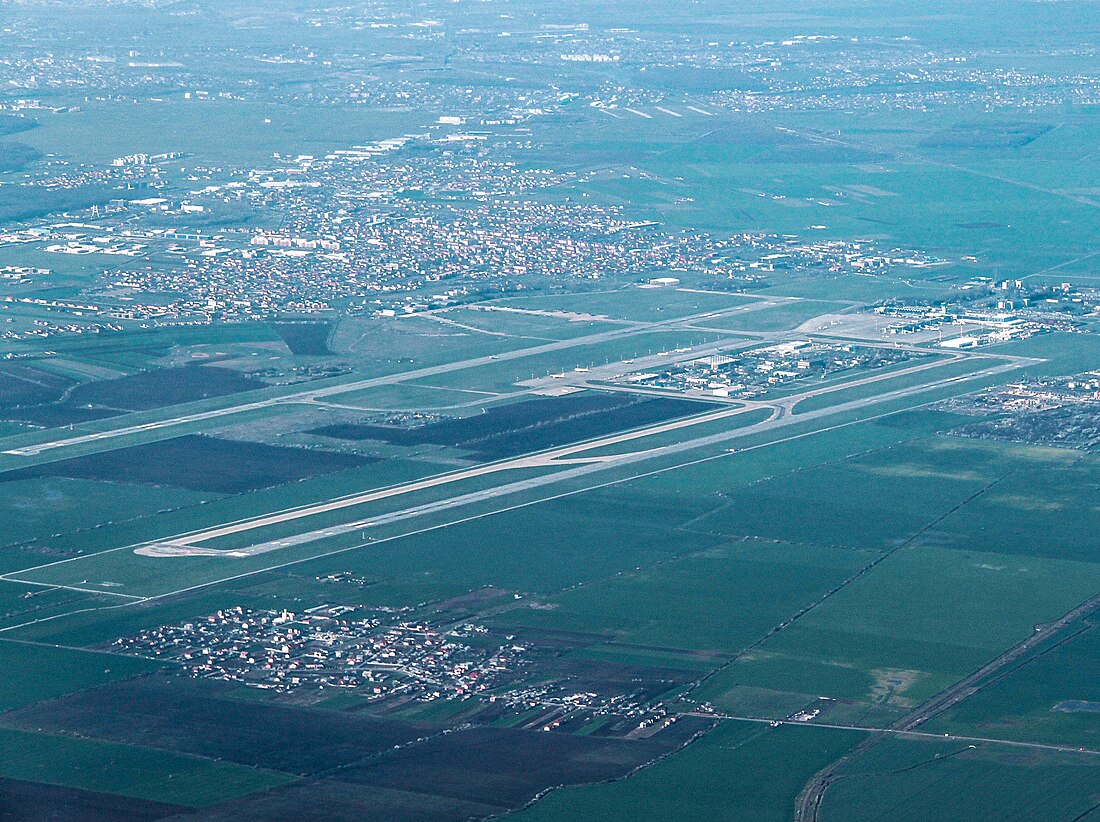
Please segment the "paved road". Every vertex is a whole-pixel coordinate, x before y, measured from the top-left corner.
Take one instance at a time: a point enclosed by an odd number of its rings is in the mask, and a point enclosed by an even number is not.
[[[742,721],[775,726],[787,725],[793,726],[839,730],[861,731],[888,736],[918,739],[955,741],[969,743],[988,743],[1035,750],[1100,756],[1100,750],[1071,745],[1010,740],[977,736],[935,733],[899,729],[891,727],[885,728],[792,720],[788,719],[776,720],[706,711],[686,712],[690,715],[705,718]]]

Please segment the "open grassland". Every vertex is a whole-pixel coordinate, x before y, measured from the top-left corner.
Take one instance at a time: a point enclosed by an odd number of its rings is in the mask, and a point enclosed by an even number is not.
[[[325,399],[328,404],[367,410],[429,412],[439,410],[453,413],[464,408],[476,407],[493,401],[498,395],[492,392],[470,391],[459,388],[442,388],[411,383],[400,383],[390,386],[382,386],[332,395]]]
[[[810,428],[797,430],[797,434],[809,433],[796,439],[781,437],[746,437],[747,445],[739,445],[738,453],[722,453],[715,458],[641,478],[628,483],[628,487],[690,497],[715,494],[750,485],[787,474],[847,459],[852,456],[877,450],[905,440],[918,438],[930,427],[939,426],[939,420],[928,420],[926,423],[906,425],[890,424],[898,418],[893,415],[882,420],[817,431]]]
[[[1059,449],[984,443],[980,447],[992,454],[1000,454],[1008,471],[1001,482],[968,504],[953,512],[936,527],[938,531],[951,535],[946,544],[1014,555],[1022,559],[1035,556],[1077,560],[1095,563],[1099,561],[1092,536],[1100,493],[1096,483],[1100,477],[1100,461],[1095,456]],[[974,447],[960,446],[962,460]],[[956,447],[955,441],[948,440],[942,444],[948,448]]]
[[[851,237],[875,233],[903,246],[940,250],[947,259],[980,243],[984,253],[1006,274],[1029,274],[1091,248],[1089,231],[1097,225],[1095,208],[1063,191],[1095,174],[1088,150],[1089,117],[1065,117],[1067,129],[1050,129],[1047,122],[1034,123],[1037,139],[1018,144],[980,142],[988,136],[1001,141],[1004,122],[933,124],[917,115],[867,111],[850,120],[826,112],[785,116],[786,127],[770,130],[742,117],[711,121],[712,131],[649,156],[632,158],[642,173],[595,178],[587,189],[613,200],[644,204],[649,214],[658,209],[670,222],[719,230],[754,230],[801,234],[810,230],[823,237]],[[669,203],[650,176],[675,181],[675,190],[690,192],[691,203]],[[1050,163],[1048,151],[1061,144],[1069,153]],[[964,144],[959,135],[978,136],[979,143]]]
[[[388,578],[389,585],[434,583],[459,591],[486,584],[510,590],[545,593],[714,545],[718,540],[708,535],[679,530],[675,527],[692,514],[692,509],[665,505],[654,497],[639,497],[610,489],[550,501],[397,540],[350,554],[310,563],[309,570],[317,574],[346,568]],[[624,530],[623,521],[633,524]]]
[[[6,411],[5,415],[45,427],[55,427],[96,419],[119,416],[128,412],[156,409],[263,389],[266,384],[227,368],[189,365],[183,367],[154,369],[112,379],[91,381],[74,386],[49,398],[50,404],[22,403],[18,409]]]
[[[740,312],[722,317],[701,319],[696,323],[701,326],[737,331],[763,332],[792,330],[813,319],[824,314],[836,312],[851,306],[847,303],[822,300],[796,300],[757,310]]]
[[[690,696],[699,703],[709,702],[720,710],[736,714],[783,718],[796,710],[809,706],[824,708],[814,690],[861,702],[871,694],[877,680],[873,675],[853,665],[834,662],[788,657],[766,651],[755,651],[741,657],[709,679]]]
[[[82,529],[104,529],[114,523],[198,504],[203,501],[217,498],[218,494],[156,487],[142,488],[138,494],[136,487],[126,482],[108,482],[53,476],[0,482],[0,516],[6,522],[0,540],[7,546],[30,540],[42,540],[56,534],[63,534]],[[0,551],[0,562],[8,568],[12,564],[6,561],[12,551]]]
[[[141,445],[136,445],[0,473],[0,480],[34,480],[49,476],[76,479],[107,481],[123,478],[130,483],[178,488],[201,492],[238,493],[274,486],[320,474],[333,473],[377,461],[363,456],[228,440],[198,435],[188,435]]]
[[[0,586],[0,629],[71,613],[117,604],[117,598],[98,592],[43,586],[28,587],[24,584],[6,582]]]
[[[1097,564],[1032,558],[1023,561],[1003,555],[919,545],[899,551],[762,646],[762,650],[812,662],[797,689],[819,695],[866,698],[869,692],[827,692],[826,687],[840,684],[829,674],[818,683],[809,674],[822,672],[821,663],[848,665],[879,679],[888,671],[905,671],[899,696],[915,703],[935,693],[1028,636],[1036,623],[1053,620],[1094,594],[1100,584],[1100,568]],[[782,687],[778,678],[771,687]]]
[[[439,324],[425,318],[413,317],[396,320],[346,320],[339,325],[330,340],[342,356],[352,356],[356,364],[353,373],[289,385],[268,386],[225,369],[192,365],[176,368],[150,368],[149,358],[127,367],[150,369],[113,380],[97,380],[77,385],[75,390],[92,399],[116,395],[122,387],[129,403],[121,407],[87,408],[87,402],[68,401],[26,409],[26,413],[44,414],[42,425],[74,425],[62,437],[55,431],[29,433],[6,439],[4,449],[151,423],[250,404],[294,394],[373,379],[389,378],[398,381],[409,368],[431,368],[480,357],[498,356],[540,344],[530,340],[475,334],[463,330],[441,332]],[[128,357],[139,353],[162,355],[177,346],[199,346],[203,357],[222,356],[215,342],[207,341],[215,332],[179,341],[173,333],[160,331],[118,335],[117,339],[90,344],[95,352],[98,345],[120,350]],[[132,443],[194,431],[208,432],[224,419],[207,418],[195,424],[180,423],[126,435]],[[228,346],[238,341],[237,325],[215,327],[229,337]],[[4,455],[0,457],[0,468],[27,463],[27,455],[15,460]],[[269,327],[255,324],[266,335],[285,351],[279,338]],[[95,441],[85,446],[85,450],[99,450],[115,441]],[[233,423],[248,418],[251,408],[232,414]],[[65,355],[89,360],[89,353],[81,348]],[[279,408],[258,408],[264,414],[278,413]],[[67,456],[81,451],[69,446]],[[166,398],[173,403],[165,411]]]
[[[207,589],[164,600],[155,600],[145,604],[130,605],[116,602],[94,603],[98,608],[74,610],[68,609],[72,614],[64,619],[36,622],[6,634],[45,643],[89,647],[110,642],[117,638],[162,625],[185,621],[207,615],[219,609],[241,606],[267,608],[278,606],[278,600],[270,596],[254,597],[236,587],[227,584],[211,589]]]
[[[484,459],[505,458],[603,436],[633,428],[640,428],[670,419],[713,410],[713,406],[676,397],[644,397],[625,393],[581,391],[559,397],[535,397],[501,405],[495,405],[466,417],[444,419],[412,427],[372,424],[344,424],[315,429],[315,433],[350,441],[371,440],[412,447],[426,445],[449,446],[475,452]]]
[[[0,553],[6,571],[25,568],[67,558],[127,546],[249,518],[268,512],[413,480],[437,471],[439,466],[400,460],[387,460],[357,468],[276,486],[245,494],[222,495],[110,482],[48,478],[10,483],[12,506],[27,505],[27,530],[13,531],[14,535],[28,544],[8,548]],[[127,515],[110,521],[101,512],[117,516],[125,505]],[[40,489],[45,491],[38,497],[32,496]]]
[[[889,548],[922,532],[924,541],[945,545],[973,545],[969,541],[954,538],[944,522],[954,522],[970,505],[981,505],[1000,498],[1003,484],[1019,474],[1037,475],[1060,470],[1072,471],[1079,454],[1063,450],[1012,446],[935,436],[870,450],[813,467],[798,466],[739,490],[735,487],[725,493],[726,505],[696,525],[702,529],[732,535],[755,535],[800,542],[857,547]],[[855,426],[843,432],[832,432],[833,437],[848,438],[855,443],[866,426]],[[903,436],[903,430],[879,425],[883,436]],[[1042,504],[1027,512],[1033,522],[1043,518]],[[995,535],[984,540],[984,550],[998,550]]]
[[[616,505],[572,496],[490,517],[442,530],[423,529],[453,521],[399,523],[390,535],[396,538],[318,562],[318,571],[335,563],[343,569],[362,569],[377,577],[379,569],[400,584],[432,582],[434,590],[490,583],[525,590],[553,590],[594,574],[616,571],[634,560],[700,549],[717,541],[712,536],[687,534],[675,541],[668,539],[671,523],[655,519],[651,527],[641,526],[623,536],[619,516],[641,511],[652,517],[658,510],[629,495],[620,495]],[[37,582],[67,585],[86,583],[115,595],[140,596],[157,595],[320,555],[334,546],[323,539],[248,558],[202,557],[141,557],[124,548],[26,571],[18,576]],[[429,488],[414,499],[384,500],[356,513],[365,516],[444,498],[455,492]],[[491,478],[481,477],[466,481],[465,492],[492,487]],[[360,545],[364,541],[357,530],[334,547]],[[508,507],[489,499],[489,508],[474,509],[473,514],[491,513],[494,505]],[[477,536],[465,543],[462,529],[472,529]],[[577,523],[578,531],[560,528],[563,521]],[[236,544],[253,542],[240,534],[232,539]],[[372,530],[371,535],[383,537],[386,531]]]
[[[270,160],[272,152],[287,151],[321,155],[335,146],[395,136],[414,128],[422,118],[418,113],[351,110],[337,112],[324,107],[313,108],[306,117],[296,108],[270,103],[250,103],[211,101],[199,102],[176,99],[141,103],[122,101],[84,108],[71,116],[51,116],[41,119],[39,127],[19,138],[44,152],[57,152],[85,162],[107,163],[114,157],[140,152],[184,151],[205,161],[218,163],[233,162],[249,165]],[[98,136],[89,141],[89,133]]]
[[[1100,367],[1100,336],[1076,334],[1052,333],[1009,342],[994,347],[989,350],[994,353],[1041,358],[1047,362],[1033,367],[1029,370],[1038,375],[1067,375],[1080,373]]]
[[[748,304],[752,298],[737,294],[661,288],[645,289],[629,286],[615,291],[603,291],[511,298],[498,301],[499,306],[551,312],[568,312],[619,319],[649,322],[657,322],[709,312],[730,309]]]
[[[575,452],[576,456],[586,458],[628,454],[644,449],[653,449],[682,442],[684,438],[684,431],[680,428],[660,433],[649,435],[642,439],[625,439],[619,442],[587,449],[581,449]],[[774,413],[769,409],[747,410],[743,413],[692,426],[690,431],[693,436],[701,437],[750,426],[768,420]],[[697,402],[697,410],[707,409],[706,405]]]
[[[560,314],[550,310],[541,311],[514,306],[509,302],[502,302],[484,307],[480,306],[476,308],[462,307],[437,311],[434,315],[445,325],[496,335],[515,336],[535,341],[565,339],[589,335],[628,325],[629,321],[616,322],[592,319],[597,312],[586,311],[575,316],[561,316],[567,312],[559,309]],[[630,302],[630,296],[624,291],[624,303]]]

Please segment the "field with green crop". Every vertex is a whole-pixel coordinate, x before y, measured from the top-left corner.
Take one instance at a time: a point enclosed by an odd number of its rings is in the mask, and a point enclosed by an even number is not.
[[[22,140],[44,152],[56,152],[84,162],[109,162],[112,158],[140,152],[184,151],[208,161],[254,163],[269,160],[275,150],[320,154],[354,142],[395,137],[416,126],[422,118],[416,113],[333,110],[320,106],[307,116],[282,105],[246,104],[209,100],[176,99],[140,104],[119,101],[60,116],[46,116],[39,127],[21,136]],[[88,141],[87,134],[96,133],[101,139]]]
[[[661,564],[648,570],[585,585],[530,608],[502,616],[504,624],[602,635],[626,644],[736,653],[801,609],[810,605],[873,558],[871,553],[746,540]]]
[[[928,725],[930,730],[1017,740],[1059,743],[1097,748],[1100,737],[1100,688],[1092,673],[1100,660],[1100,635],[1094,615],[1076,624],[1066,636],[1040,648],[1010,669],[1006,675],[984,684],[980,691]]]
[[[848,664],[877,677],[892,671],[906,672],[903,699],[921,701],[997,655],[998,651],[1026,638],[1037,622],[1052,621],[1094,593],[1100,581],[1100,569],[1095,564],[1033,558],[1022,561],[997,554],[944,548],[927,543],[904,548],[763,646],[764,650],[813,661],[812,671],[822,662]],[[808,677],[799,681],[800,690],[822,690],[821,695],[868,696],[855,693],[830,694]]]
[[[737,819],[746,822],[765,822],[786,817],[804,780],[862,739],[862,733],[785,727],[773,728],[753,723],[725,722],[685,751],[624,780],[609,785],[574,788],[554,792],[527,811],[513,815],[517,822],[595,818],[626,822],[688,818],[701,821]]]
[[[40,782],[195,807],[212,805],[294,781],[289,775],[152,750],[87,740],[0,729],[0,775],[7,778]]]
[[[12,556],[11,546],[32,540],[47,541],[55,535],[106,527],[132,520],[189,507],[218,498],[219,494],[175,488],[148,487],[135,494],[135,487],[124,481],[101,481],[54,476],[0,482],[0,511],[7,524],[0,538],[9,549],[0,551],[0,562],[8,566],[20,562]]]
[[[1095,807],[1095,788],[1100,771],[1095,757],[1025,751],[994,744],[975,745],[961,741],[941,742],[890,740],[881,743],[840,771],[838,780],[828,789],[821,807],[821,818],[827,822],[857,822],[886,819],[917,821],[931,819],[959,822],[985,818],[1023,822],[1036,819],[1064,820],[1087,819]]]
[[[0,640],[0,711],[43,700],[51,699],[70,693],[100,686],[114,681],[152,672],[162,667],[155,662],[112,654],[100,654],[78,650],[46,647]]]

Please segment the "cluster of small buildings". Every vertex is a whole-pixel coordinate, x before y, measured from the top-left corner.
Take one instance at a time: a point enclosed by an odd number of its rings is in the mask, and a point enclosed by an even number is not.
[[[137,153],[116,158],[111,161],[111,165],[116,167],[127,166],[142,166],[177,159],[183,156],[181,152],[167,152],[157,154]]]
[[[524,717],[524,728],[543,731],[574,730],[592,722],[610,719],[634,730],[652,729],[654,733],[676,719],[668,716],[667,708],[663,703],[654,701],[650,695],[641,691],[609,693],[578,691],[566,681],[552,680],[526,685],[488,696],[487,701]],[[664,725],[653,727],[666,720]]]
[[[636,373],[620,378],[620,382],[651,387],[693,395],[744,398],[753,398],[779,387],[822,380],[844,371],[876,369],[904,362],[923,355],[907,349],[820,343],[808,340],[794,340],[747,350],[715,354],[675,365],[661,372]]]
[[[240,608],[225,609],[193,622],[156,628],[114,642],[116,650],[175,661],[192,677],[236,682],[254,688],[284,692],[305,688],[320,689],[331,688],[348,689],[373,700],[398,696],[426,700],[467,696],[491,689],[501,675],[517,665],[525,649],[521,646],[484,647],[465,644],[461,639],[486,632],[481,626],[465,625],[443,631],[418,622],[384,620],[377,617],[364,617],[351,606],[323,605],[298,613]]]
[[[758,279],[775,272],[793,274],[808,273],[870,275],[884,274],[899,268],[923,268],[942,264],[941,260],[916,251],[896,248],[884,250],[871,241],[863,240],[852,241],[829,239],[813,240],[795,235],[785,234],[744,233],[731,237],[731,246],[737,252],[726,260],[731,275]],[[752,191],[757,196],[784,200],[784,195],[769,195],[764,192]]]
[[[1100,402],[1100,372],[1087,372],[1073,377],[1051,377],[1005,385],[947,402],[944,404],[955,411],[981,413],[1011,413],[1045,411],[1078,404],[1094,405]]]
[[[955,429],[952,433],[973,438],[1018,442],[1095,451],[1100,449],[1100,372],[1088,372],[1070,377],[1048,377],[994,388],[943,402],[940,406],[951,412],[976,417],[975,421]]]
[[[0,267],[0,279],[12,284],[20,285],[29,283],[34,280],[49,276],[51,272],[49,269],[27,266],[19,266],[9,265]]]
[[[649,736],[676,720],[660,697],[670,688],[667,682],[610,683],[580,682],[556,669],[561,649],[519,644],[512,635],[497,635],[482,625],[466,622],[440,627],[417,620],[408,608],[371,608],[367,611],[343,605],[322,605],[297,613],[239,607],[223,609],[193,621],[151,629],[112,642],[112,651],[175,662],[182,673],[193,678],[226,681],[275,693],[315,699],[330,691],[357,695],[382,713],[413,703],[453,700],[467,703],[462,709],[469,722],[491,722],[506,715],[520,718],[522,728],[573,731],[593,723],[616,735]],[[353,572],[340,572],[316,579],[335,585],[358,585],[362,580]]]

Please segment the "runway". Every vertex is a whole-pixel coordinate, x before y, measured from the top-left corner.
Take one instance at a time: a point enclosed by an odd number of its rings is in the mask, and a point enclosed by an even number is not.
[[[955,382],[999,374],[1019,368],[1031,361],[1016,358],[966,375],[945,378],[799,414],[790,413],[799,402],[809,398],[940,367],[956,360],[948,359],[816,389],[769,402],[747,402],[740,406],[662,423],[496,463],[482,465],[391,487],[282,511],[135,547],[136,554],[153,557],[218,556],[237,558],[253,556],[314,541],[523,492],[610,469],[724,443],[776,429],[860,409],[889,400],[929,391]],[[353,507],[481,477],[532,468],[552,469],[560,466],[563,470],[499,485],[347,523],[311,529],[295,535],[257,542],[250,546],[220,550],[201,545],[207,541]],[[657,447],[613,455],[584,455],[609,446],[728,419],[762,409],[770,410],[770,416],[761,422]]]

